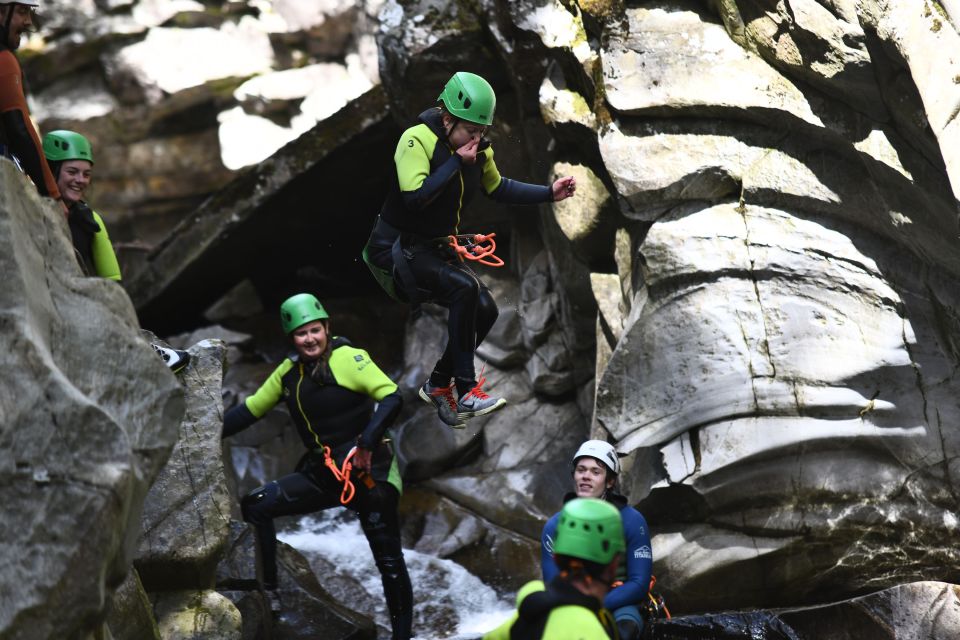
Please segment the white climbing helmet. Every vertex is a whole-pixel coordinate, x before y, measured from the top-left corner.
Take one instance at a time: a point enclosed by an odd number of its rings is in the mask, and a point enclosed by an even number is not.
[[[614,474],[619,475],[621,471],[621,467],[618,455],[613,445],[601,440],[588,440],[581,445],[573,457],[574,466],[580,457],[588,456],[596,459],[606,466]]]

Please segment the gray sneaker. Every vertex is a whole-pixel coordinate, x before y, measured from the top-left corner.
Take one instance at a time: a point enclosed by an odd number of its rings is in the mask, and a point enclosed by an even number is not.
[[[465,419],[461,419],[458,415],[455,385],[452,383],[445,387],[440,387],[432,385],[428,379],[419,390],[419,397],[426,402],[435,406],[437,410],[439,418],[446,424],[454,428],[464,428],[464,423]]]
[[[486,381],[485,377],[481,377],[474,387],[460,398],[456,405],[456,412],[461,421],[471,418],[488,414],[501,408],[507,404],[506,399],[493,397],[484,392],[481,387]]]

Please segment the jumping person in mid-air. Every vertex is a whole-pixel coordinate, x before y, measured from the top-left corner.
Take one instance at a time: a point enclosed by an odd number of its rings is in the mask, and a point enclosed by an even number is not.
[[[474,73],[458,72],[450,78],[438,99],[439,105],[420,113],[418,124],[404,131],[394,153],[396,176],[364,252],[364,258],[383,287],[394,296],[414,304],[430,302],[449,308],[447,343],[444,352],[420,390],[420,397],[436,406],[440,418],[449,426],[460,427],[466,419],[495,411],[506,404],[506,399],[489,396],[482,388],[485,379],[475,377],[474,352],[498,318],[498,308],[488,288],[458,256],[448,237],[458,235],[463,210],[479,190],[494,200],[508,204],[531,205],[559,201],[573,195],[576,188],[574,177],[562,177],[549,186],[533,185],[501,177],[494,160],[494,151],[484,136],[494,119],[496,95],[488,82]]]

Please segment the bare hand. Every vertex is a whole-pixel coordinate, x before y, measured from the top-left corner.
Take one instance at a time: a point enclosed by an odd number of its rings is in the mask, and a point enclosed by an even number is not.
[[[369,474],[371,470],[372,460],[372,451],[358,446],[352,461],[353,467],[358,470]]]
[[[461,157],[463,163],[473,165],[476,161],[476,157],[480,140],[477,138],[471,138],[468,142],[459,148],[456,153]]]
[[[552,186],[553,200],[558,202],[573,196],[576,190],[576,182],[574,176],[566,176],[555,181]]]

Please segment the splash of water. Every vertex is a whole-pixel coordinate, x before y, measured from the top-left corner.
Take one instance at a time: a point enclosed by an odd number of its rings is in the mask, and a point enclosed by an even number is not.
[[[418,640],[449,640],[473,638],[497,626],[510,615],[514,607],[513,594],[501,597],[492,589],[457,563],[404,548],[404,554],[414,591],[414,629]],[[384,601],[380,576],[367,543],[356,518],[344,511],[330,511],[301,518],[295,527],[279,533],[277,538],[299,550],[308,560],[324,586],[333,596],[351,608],[371,616],[380,628],[389,629],[389,619]]]

